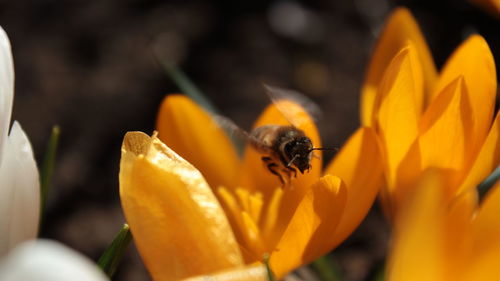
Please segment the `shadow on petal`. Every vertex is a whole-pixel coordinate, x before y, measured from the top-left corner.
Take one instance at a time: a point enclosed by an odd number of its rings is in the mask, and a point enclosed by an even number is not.
[[[240,251],[226,217],[216,198],[200,172],[170,149],[154,136],[150,137],[141,132],[128,132],[124,138],[120,168],[120,197],[125,215],[140,254],[149,271],[155,280],[174,280],[244,265]]]
[[[370,209],[377,194],[384,182],[382,166],[382,158],[379,141],[373,129],[364,127],[357,130],[349,139],[326,169],[325,174],[338,176],[345,183],[347,191],[347,199],[345,208],[338,226],[333,234],[334,238],[333,246],[336,246],[346,239],[363,220]]]
[[[278,278],[282,278],[285,274],[301,265],[309,263],[330,251],[333,247],[335,242],[332,235],[340,220],[345,204],[347,197],[347,191],[345,186],[339,178],[330,175],[326,175],[310,188],[298,206],[290,222],[271,256],[270,261],[271,267]]]
[[[185,95],[168,95],[162,103],[157,119],[157,128],[160,139],[173,150],[195,166],[204,176],[211,187],[215,188],[221,185],[231,187],[235,185],[240,161],[232,143],[225,133],[214,121],[211,116]]]

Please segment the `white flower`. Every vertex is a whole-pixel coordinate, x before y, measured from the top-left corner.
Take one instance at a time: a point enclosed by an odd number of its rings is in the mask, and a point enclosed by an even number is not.
[[[15,121],[9,133],[14,91],[14,71],[10,43],[5,31],[0,26],[0,257],[5,255],[20,242],[37,237],[40,208],[40,188],[38,171],[29,140],[19,124]]]
[[[109,281],[108,277],[92,262],[87,258],[65,246],[57,242],[48,240],[39,239],[23,243],[11,251],[5,259],[0,261],[0,280],[3,281],[66,281]]]

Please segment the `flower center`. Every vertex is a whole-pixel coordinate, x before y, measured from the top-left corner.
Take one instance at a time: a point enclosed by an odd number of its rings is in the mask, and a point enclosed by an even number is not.
[[[284,231],[279,229],[280,223],[278,223],[279,215],[282,199],[284,192],[281,188],[276,188],[273,193],[268,202],[264,202],[262,193],[258,192],[250,192],[249,190],[239,187],[233,190],[230,190],[224,187],[219,187],[218,192],[218,196],[229,220],[238,241],[244,257],[247,263],[262,260],[264,253],[271,253],[278,240],[277,237]]]

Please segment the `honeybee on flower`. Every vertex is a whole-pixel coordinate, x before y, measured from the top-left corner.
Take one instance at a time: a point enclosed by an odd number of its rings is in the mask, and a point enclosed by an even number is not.
[[[120,174],[120,193],[123,209],[138,249],[154,280],[173,280],[247,267],[261,262],[263,255],[268,254],[270,267],[278,279],[300,266],[311,262],[335,248],[356,228],[368,212],[382,183],[381,155],[374,131],[370,128],[359,128],[349,139],[324,170],[320,157],[310,157],[310,172],[298,175],[290,183],[290,188],[283,188],[279,178],[262,165],[262,154],[248,142],[241,160],[227,135],[210,114],[185,95],[168,95],[161,105],[157,126],[158,134],[151,137],[139,132],[130,132],[124,137]],[[295,112],[294,118],[305,120],[296,125],[315,146],[321,147],[319,135],[312,118],[302,105],[288,99],[281,99],[268,106],[257,120],[253,128],[271,125],[291,126],[279,107]],[[360,170],[368,171],[360,175],[356,173]]]
[[[257,151],[263,155],[261,158],[269,172],[277,176],[283,186],[289,185],[292,177],[297,177],[297,168],[302,175],[310,170],[314,150],[335,150],[330,148],[314,147],[312,141],[300,127],[302,123],[308,121],[300,117],[292,107],[286,107],[279,103],[279,100],[289,99],[295,101],[306,109],[309,114],[318,114],[319,110],[315,104],[307,99],[303,96],[293,91],[264,85],[267,93],[280,112],[290,124],[286,125],[268,124],[256,127],[249,132],[242,129],[228,119],[220,116],[215,116],[216,121],[223,127],[227,128],[245,140]]]

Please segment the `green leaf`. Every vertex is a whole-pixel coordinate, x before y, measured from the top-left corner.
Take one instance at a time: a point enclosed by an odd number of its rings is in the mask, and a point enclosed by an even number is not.
[[[481,183],[477,186],[477,188],[480,198],[483,199],[487,193],[494,185],[499,179],[500,177],[500,166],[497,166],[497,168]]]
[[[384,281],[385,279],[385,268],[383,267],[378,270],[373,280],[374,281]]]
[[[40,198],[41,202],[40,209],[41,207],[40,216],[40,224],[42,224],[44,211],[49,190],[52,178],[54,168],[57,149],[59,141],[60,134],[60,130],[58,126],[53,126],[51,134],[49,141],[47,145],[43,162],[40,174],[40,179],[41,196]]]
[[[268,275],[268,280],[271,281],[276,281],[276,279],[272,270],[270,267],[269,262],[269,254],[265,253],[263,257],[263,261],[265,265]]]
[[[323,281],[338,281],[342,280],[341,275],[339,272],[339,268],[328,256],[324,256],[319,258],[312,263],[312,266],[318,274]]]
[[[175,65],[169,63],[163,59],[161,57],[158,53],[157,55],[157,59],[168,75],[176,84],[182,92],[188,96],[210,113],[216,114],[219,112],[215,107],[210,101],[203,93],[187,76],[187,75]]]
[[[162,66],[168,75],[175,83],[183,93],[189,97],[208,112],[214,115],[220,115],[219,111],[200,89],[193,83],[183,71],[176,66],[167,62],[166,60],[161,58],[158,50],[156,53],[156,57],[161,66]],[[227,128],[223,128],[231,140],[236,150],[240,156],[242,156],[244,144],[240,138],[238,138],[232,134],[233,132]]]
[[[129,226],[125,223],[123,227],[119,232],[111,243],[99,259],[98,264],[105,273],[111,278],[114,274],[123,257],[123,256],[129,245],[132,239],[132,237]]]

